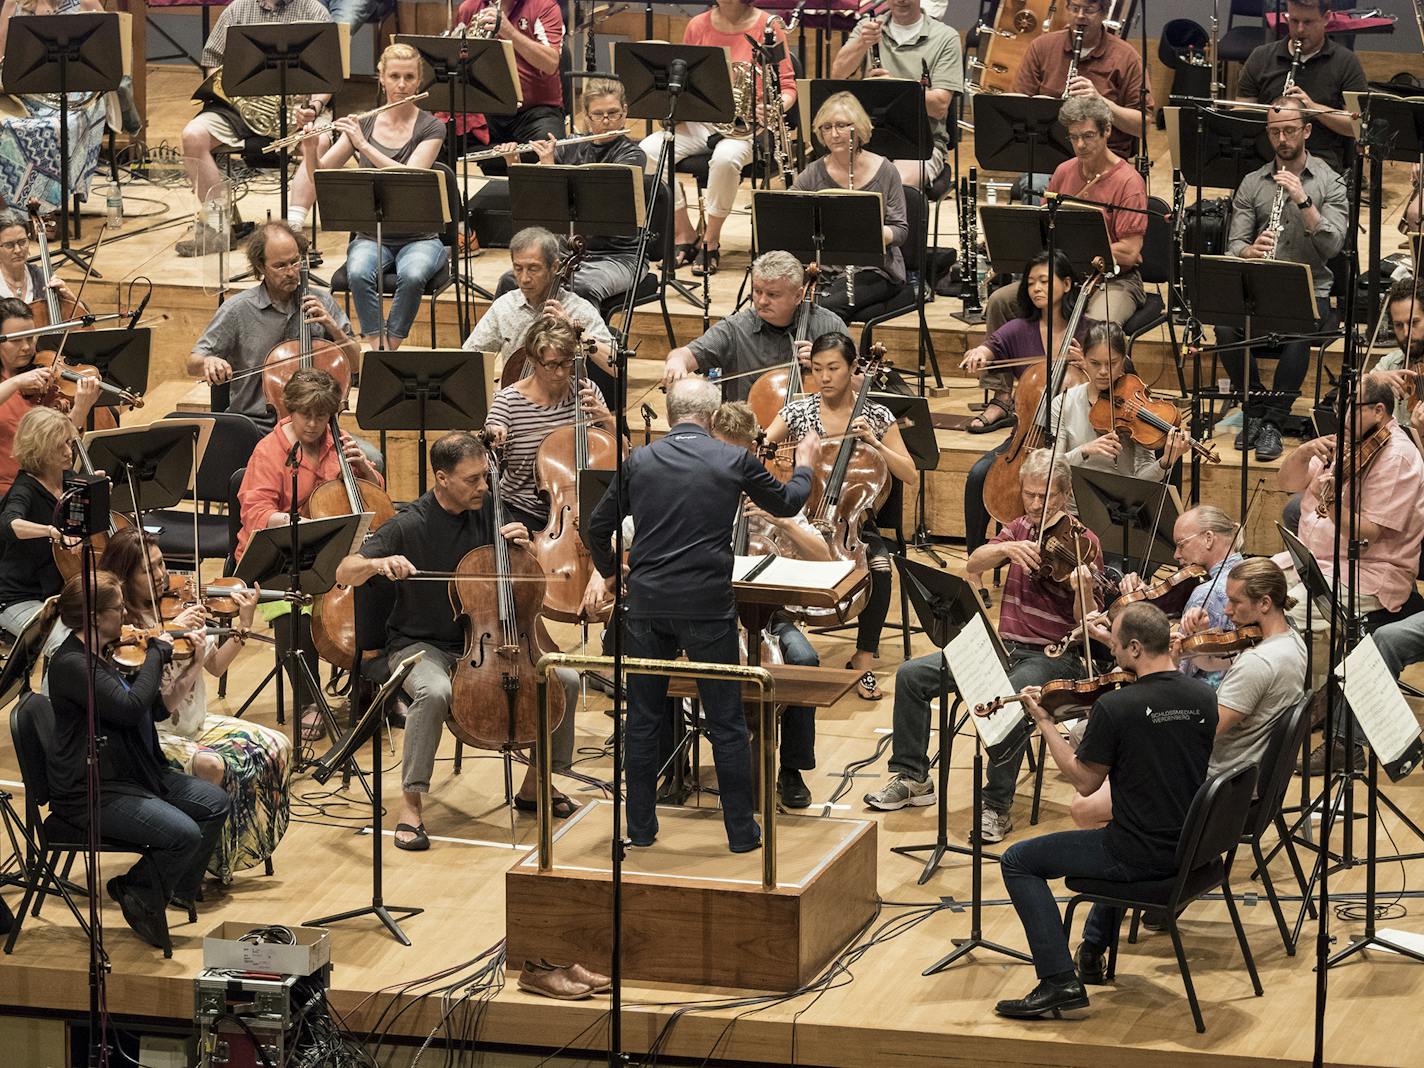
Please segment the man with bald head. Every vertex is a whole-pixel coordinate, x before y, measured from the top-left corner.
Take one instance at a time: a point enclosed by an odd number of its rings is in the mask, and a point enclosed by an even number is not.
[[[627,562],[627,654],[671,660],[681,649],[693,660],[736,665],[741,658],[733,588],[732,529],[744,495],[771,515],[789,517],[800,511],[808,496],[820,438],[811,431],[797,444],[795,471],[787,483],[778,482],[746,449],[713,438],[709,423],[722,402],[719,387],[703,378],[684,378],[672,383],[667,397],[668,433],[663,439],[633,451],[591,515],[586,535],[595,566],[611,590],[621,568],[612,539],[625,514],[633,517],[636,534]],[[716,765],[725,828],[732,852],[748,852],[761,846],[760,830],[754,818],[750,750],[738,682],[699,680],[698,688]],[[651,846],[659,830],[655,809],[658,734],[666,699],[667,677],[630,674],[626,682],[629,704],[626,747],[628,836],[635,846]]]

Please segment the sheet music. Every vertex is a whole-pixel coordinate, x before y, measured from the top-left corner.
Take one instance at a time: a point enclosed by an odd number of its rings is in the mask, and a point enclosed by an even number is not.
[[[832,589],[855,569],[852,561],[802,561],[787,557],[737,556],[734,561],[733,582],[743,582],[748,572],[764,561],[770,561],[752,580],[752,585],[781,586],[817,589]]]
[[[1015,693],[995,647],[983,617],[976,614],[959,632],[942,651],[957,690],[969,708]],[[1020,705],[1012,704],[987,717],[969,716],[986,747],[993,746],[1003,741],[1021,725],[1023,711]]]
[[[1399,688],[1396,680],[1386,666],[1372,637],[1367,634],[1336,669],[1336,675],[1343,678],[1345,696],[1375,754],[1382,763],[1393,763],[1420,737],[1419,724]]]

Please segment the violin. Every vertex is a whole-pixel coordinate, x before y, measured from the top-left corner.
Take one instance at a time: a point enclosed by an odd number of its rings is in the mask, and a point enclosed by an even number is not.
[[[786,404],[804,392],[803,372],[797,350],[799,342],[811,340],[807,337],[811,310],[814,306],[820,267],[815,263],[805,266],[807,281],[804,295],[797,312],[796,327],[792,334],[791,357],[789,364],[768,370],[754,381],[750,389],[747,402],[757,417],[759,424],[764,427],[770,425]]]
[[[571,238],[567,250],[557,262],[544,297],[537,305],[536,310],[540,309],[562,289],[570,286],[572,278],[584,256],[586,248],[584,238],[579,234]],[[507,359],[501,371],[499,386],[503,388],[513,385],[526,376],[529,355],[522,344]]]
[[[1155,397],[1139,377],[1133,374],[1123,374],[1116,379],[1110,392],[1104,394],[1090,407],[1089,424],[1100,434],[1116,433],[1123,438],[1155,451],[1164,450],[1171,435],[1176,434],[1207,463],[1219,463],[1220,459],[1213,442],[1202,442],[1181,433],[1182,411],[1168,399]]]
[[[143,627],[124,624],[119,638],[110,647],[112,661],[120,670],[131,674],[143,667],[149,643],[163,635],[170,636],[173,646],[172,659],[176,661],[192,660],[195,651],[192,636],[200,632],[205,636],[224,637],[234,635],[274,644],[276,640],[270,636],[251,633],[247,629],[228,626],[210,626],[179,630],[163,626]]]
[[[315,338],[303,304],[309,293],[309,267],[304,263],[299,274],[300,282],[295,296],[299,325],[297,339],[282,342],[270,350],[261,369],[264,394],[267,404],[274,410],[278,421],[288,416],[284,398],[284,389],[291,376],[299,369],[318,368],[326,371],[338,382],[343,399],[349,391],[351,383],[351,369],[346,355],[341,346],[326,338]]]
[[[246,585],[242,580],[235,577],[224,577],[205,583],[201,601],[210,617],[222,621],[230,620],[238,616],[240,610],[232,594],[239,592],[256,592],[259,603],[273,603],[287,600],[287,592],[279,589],[266,590]]]
[[[1374,427],[1354,450],[1347,441],[1340,461],[1341,469],[1348,473],[1353,469],[1356,479],[1362,478],[1370,464],[1377,458],[1389,442],[1391,431],[1387,422],[1381,422]],[[1323,519],[1330,519],[1331,509],[1337,495],[1334,486],[1334,460],[1326,463],[1322,492],[1316,503],[1315,511],[1317,516]]]
[[[1223,658],[1231,656],[1259,644],[1264,638],[1261,628],[1258,624],[1247,624],[1233,630],[1218,628],[1207,629],[1181,638],[1179,644],[1179,655],[1183,658],[1201,657],[1214,658]]]
[[[1005,525],[1024,514],[1019,472],[1031,451],[1051,443],[1055,434],[1050,424],[1053,398],[1071,385],[1071,380],[1083,381],[1082,372],[1069,364],[1068,354],[1090,297],[1103,282],[1106,266],[1100,257],[1093,261],[1096,273],[1085,282],[1063,330],[1062,339],[1055,357],[1029,366],[1019,376],[1015,389],[1015,409],[1019,417],[1010,439],[997,454],[985,478],[983,497],[988,512],[995,520]]]
[[[1208,578],[1209,571],[1200,564],[1190,564],[1182,567],[1154,583],[1120,595],[1111,603],[1105,613],[1109,615],[1131,603],[1146,602],[1155,604],[1169,615],[1179,614],[1191,592]],[[1044,650],[1047,656],[1055,658],[1062,656],[1074,643],[1081,639],[1084,627],[1080,624],[1060,642],[1049,646]]]
[[[344,451],[337,417],[333,414],[330,427],[339,467],[339,477],[320,484],[311,493],[301,511],[309,520],[371,512],[369,531],[373,531],[396,514],[394,506],[384,490],[373,482],[356,478]],[[312,611],[311,630],[314,647],[322,659],[338,668],[350,668],[356,656],[356,641],[354,611],[354,593],[350,587],[337,586],[315,599]]]
[[[464,629],[465,646],[452,674],[451,730],[457,738],[477,748],[502,751],[531,748],[537,741],[539,658],[557,649],[540,615],[547,583],[537,560],[528,550],[510,543],[497,532],[506,524],[496,457],[490,451],[493,544],[472,549],[460,560],[450,586],[452,606]],[[563,687],[548,686],[550,730],[557,726],[565,713]],[[494,582],[461,582],[459,577],[492,575]]]
[[[1092,564],[1098,559],[1098,545],[1086,537],[1086,528],[1075,516],[1065,512],[1051,517],[1045,522],[1039,537],[1040,565],[1035,577],[1063,584],[1079,566]]]
[[[580,392],[586,377],[587,350],[581,348],[575,357],[571,383],[575,400],[574,425],[555,429],[542,441],[535,458],[536,483],[549,502],[549,516],[545,529],[532,534],[530,549],[547,577],[567,577],[565,581],[551,583],[542,608],[547,618],[569,622],[582,622],[581,600],[593,570],[591,555],[580,533],[579,486],[582,472],[588,469],[611,469],[616,465],[619,445],[614,434],[594,425],[584,409]]]
[[[1037,702],[1055,723],[1078,717],[1089,710],[1103,696],[1135,681],[1136,677],[1134,673],[1120,669],[1079,680],[1054,680],[1044,684],[1037,695]],[[1007,705],[1024,701],[1028,694],[1022,692],[996,699],[986,704],[975,705],[972,714],[982,717],[991,715]]]

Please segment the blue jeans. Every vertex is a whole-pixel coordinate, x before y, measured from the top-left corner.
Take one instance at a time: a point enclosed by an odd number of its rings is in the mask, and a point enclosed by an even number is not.
[[[1042,979],[1075,970],[1061,916],[1048,880],[1063,877],[1083,877],[1119,881],[1132,881],[1163,877],[1172,874],[1124,863],[1113,856],[1106,848],[1106,828],[1053,833],[1016,843],[1003,853],[1000,866],[1004,884],[1025,932],[1038,977]],[[1121,922],[1123,909],[1095,903],[1083,928],[1083,941],[1099,950],[1108,948]]]
[[[353,31],[371,20],[380,6],[380,0],[321,0],[331,15],[333,22],[347,24]]]
[[[396,263],[396,287],[386,320],[386,332],[389,338],[401,340],[408,336],[427,284],[447,261],[448,251],[438,238],[412,241],[398,246],[387,244],[381,250],[381,271],[392,262]],[[363,336],[371,337],[379,334],[381,329],[382,296],[378,278],[375,241],[356,237],[349,244],[347,258],[347,275]]]
[[[172,895],[192,899],[196,894],[230,808],[229,794],[218,786],[167,767],[160,774],[166,793],[164,797],[138,796],[107,792],[102,793],[101,828],[103,836],[116,842],[146,847],[150,851],[129,870],[125,881],[148,906],[161,914]],[[82,811],[79,826],[85,826]]]
[[[697,685],[715,762],[724,821],[730,847],[735,850],[753,849],[761,834],[753,815],[752,764],[739,682],[701,679]],[[657,836],[658,824],[655,806],[659,732],[666,715],[667,676],[628,673],[626,686],[629,700],[626,746],[628,835],[635,844],[648,844]],[[678,619],[630,617],[627,623],[627,656],[672,659],[680,649],[692,660],[734,665],[741,659],[736,619]]]
[[[780,767],[789,769],[808,770],[815,768],[815,708],[806,706],[789,706],[781,713],[779,753]],[[819,666],[820,660],[809,640],[793,621],[787,620],[767,628],[778,639],[784,664],[800,666]]]

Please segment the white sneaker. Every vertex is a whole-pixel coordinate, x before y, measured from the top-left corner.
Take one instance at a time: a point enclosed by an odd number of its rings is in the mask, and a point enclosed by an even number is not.
[[[922,781],[918,781],[904,774],[897,774],[880,791],[864,795],[864,803],[869,807],[884,811],[893,811],[909,806],[923,807],[936,804],[937,796],[933,782],[929,777]]]
[[[980,836],[982,841],[987,844],[1000,843],[1014,827],[1010,811],[1001,811],[985,806],[982,811],[980,823]]]

